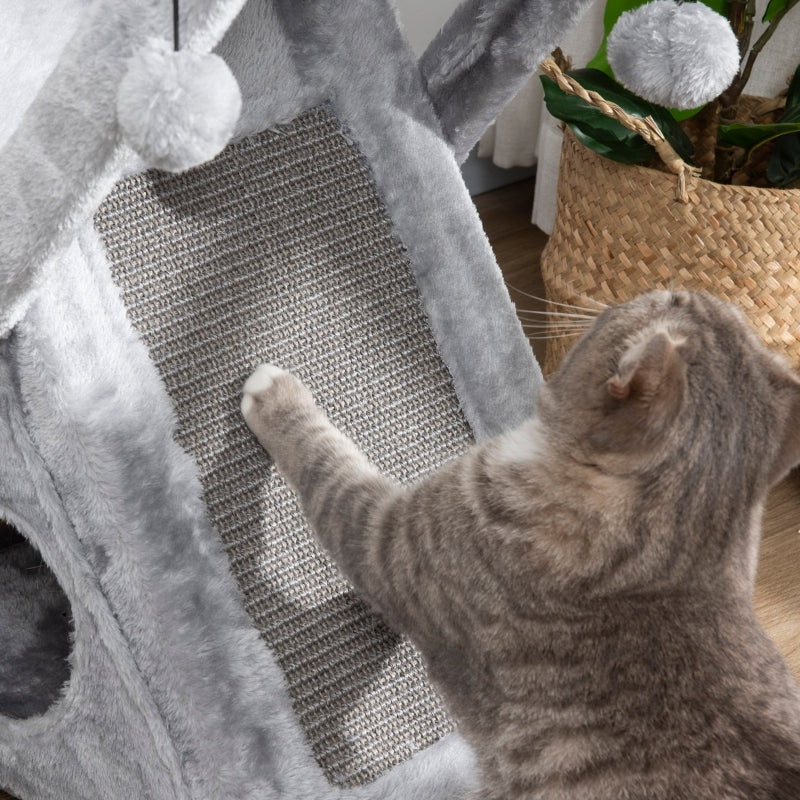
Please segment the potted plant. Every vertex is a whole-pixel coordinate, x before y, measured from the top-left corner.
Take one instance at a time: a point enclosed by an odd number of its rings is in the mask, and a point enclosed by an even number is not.
[[[562,152],[556,225],[542,259],[542,269],[550,301],[580,305],[587,298],[615,303],[650,288],[676,286],[713,291],[743,308],[766,341],[778,346],[800,366],[800,187],[800,66],[782,98],[750,98],[742,93],[765,44],[799,0],[770,0],[765,10],[763,33],[753,42],[754,0],[712,0],[678,3],[668,0],[607,0],[604,43],[586,69],[574,70],[548,62],[543,80],[547,109],[569,127]],[[544,370],[554,369],[570,342],[554,337]],[[675,179],[668,171],[680,175],[676,200]]]

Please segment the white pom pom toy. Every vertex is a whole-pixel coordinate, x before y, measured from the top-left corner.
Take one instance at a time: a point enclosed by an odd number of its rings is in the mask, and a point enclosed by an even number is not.
[[[150,39],[147,46],[130,59],[127,72],[119,87],[117,99],[117,118],[124,138],[149,166],[173,172],[179,172],[212,159],[224,148],[232,136],[241,108],[241,96],[237,82],[224,60],[215,54],[176,50],[165,40]]]
[[[654,0],[621,15],[609,35],[607,42],[608,61],[618,81],[629,90],[651,102],[671,108],[688,109],[700,106],[714,99],[728,87],[738,73],[740,58],[736,37],[726,19],[701,2],[678,3],[673,0]]]

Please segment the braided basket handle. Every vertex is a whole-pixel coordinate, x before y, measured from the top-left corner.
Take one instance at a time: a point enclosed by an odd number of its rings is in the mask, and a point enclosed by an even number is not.
[[[682,203],[688,203],[687,176],[698,177],[701,170],[686,163],[671,146],[655,121],[651,116],[640,118],[631,115],[615,103],[609,102],[596,92],[586,90],[576,81],[564,73],[552,58],[548,57],[540,66],[541,71],[555,82],[559,88],[568,93],[577,96],[606,115],[613,118],[629,129],[640,135],[649,144],[653,146],[667,169],[678,177],[676,196]]]

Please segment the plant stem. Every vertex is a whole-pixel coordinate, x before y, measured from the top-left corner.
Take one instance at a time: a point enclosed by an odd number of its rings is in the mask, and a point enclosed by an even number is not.
[[[730,86],[716,100],[709,102],[694,127],[696,150],[696,159],[703,169],[703,177],[723,182],[730,171],[731,152],[717,146],[718,128],[721,121],[731,122],[736,116],[736,106],[744,84],[740,82],[742,65],[749,47],[755,20],[755,0],[727,0],[727,18],[736,37],[740,59],[740,71]]]
[[[770,22],[756,42],[748,49],[755,18],[755,0],[728,0],[728,17],[737,36],[743,63],[737,76],[729,87],[719,96],[720,118],[721,123],[731,122],[736,119],[739,99],[751,75],[756,59],[774,33],[783,18],[800,0],[789,0],[786,5]],[[716,147],[714,163],[714,179],[719,182],[727,182],[733,167],[733,149]]]
[[[768,26],[750,49],[744,64],[737,77],[732,84],[721,96],[724,117],[727,109],[735,107],[742,92],[751,75],[756,59],[774,33],[783,18],[800,0],[789,0],[785,7],[771,20]],[[729,10],[735,4],[740,6],[740,2],[729,2]]]
[[[733,31],[737,38],[740,60],[743,61],[748,50],[754,24],[755,14],[755,0],[728,0],[728,10],[727,15]]]

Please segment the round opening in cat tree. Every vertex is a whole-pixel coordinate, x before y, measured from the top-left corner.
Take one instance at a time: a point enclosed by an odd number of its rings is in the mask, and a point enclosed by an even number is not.
[[[72,619],[69,602],[50,568],[45,564],[40,553],[17,527],[0,517],[0,654],[0,714],[17,719],[24,719],[43,714],[61,695],[70,673],[69,658],[71,647]]]

